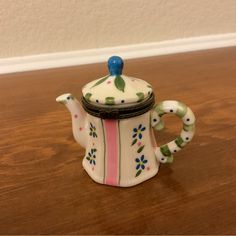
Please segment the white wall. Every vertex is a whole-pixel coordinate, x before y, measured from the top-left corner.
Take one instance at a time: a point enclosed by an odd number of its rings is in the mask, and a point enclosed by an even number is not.
[[[123,45],[150,42],[155,42],[172,39],[198,36],[202,35],[217,34],[236,32],[236,0],[0,0],[0,58],[21,56],[54,52],[58,52]]]

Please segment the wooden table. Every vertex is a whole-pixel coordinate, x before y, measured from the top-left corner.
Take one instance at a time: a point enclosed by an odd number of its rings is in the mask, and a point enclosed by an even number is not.
[[[124,74],[144,79],[153,85],[158,101],[169,99],[181,100],[192,108],[197,118],[197,133],[191,144],[175,155],[175,160],[173,164],[162,165],[157,176],[135,187],[129,188],[108,187],[94,183],[84,171],[81,164],[84,151],[73,139],[69,114],[65,108],[55,102],[55,97],[68,91],[81,97],[81,87],[87,82],[107,74],[106,63],[6,75],[0,76],[0,234],[7,234],[236,234],[236,110],[235,106],[236,94],[236,48],[227,48],[126,61]],[[158,133],[157,144],[163,144],[175,137],[181,128],[181,122],[175,117],[167,116],[165,120],[167,126],[165,130]]]

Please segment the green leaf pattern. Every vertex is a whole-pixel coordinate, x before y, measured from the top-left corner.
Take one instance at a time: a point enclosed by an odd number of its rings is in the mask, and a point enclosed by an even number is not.
[[[131,146],[132,146],[137,142],[137,138],[133,140]]]
[[[137,177],[141,174],[142,170],[140,170],[142,169],[138,170],[135,176],[136,177]]]
[[[112,80],[109,80],[108,83],[108,84],[112,82],[113,81],[114,84],[116,89],[124,93],[125,91],[126,84],[125,80],[121,75],[117,75],[113,77],[112,77],[109,75],[108,75],[104,77],[95,82],[95,84],[93,84],[91,88],[93,88],[105,82],[107,79],[112,78]],[[105,104],[110,105],[116,104],[115,103],[115,97],[113,100],[113,97],[106,97],[105,100]],[[142,91],[138,92],[137,91],[136,95],[138,98],[137,102],[144,100],[145,96],[144,92],[140,92]],[[86,100],[89,102],[92,95],[92,93],[87,93],[85,96]],[[149,88],[151,88],[151,85],[147,84],[149,85],[145,85]]]
[[[120,76],[116,76],[114,82],[116,88],[121,91],[124,92],[125,88],[125,83],[124,79]],[[100,84],[106,81],[109,77],[110,76],[107,76],[97,81],[91,88],[95,87]]]
[[[140,147],[139,147],[137,151],[137,153],[143,152],[141,151],[144,149],[145,145],[144,145]]]
[[[120,76],[116,76],[115,81],[114,82],[117,89],[123,92],[124,92],[125,87],[125,83],[124,79]]]
[[[105,77],[97,81],[91,88],[92,88],[102,83],[108,79],[110,77],[108,76]]]

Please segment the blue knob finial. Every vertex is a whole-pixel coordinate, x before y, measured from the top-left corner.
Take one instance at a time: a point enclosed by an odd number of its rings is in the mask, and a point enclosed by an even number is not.
[[[109,58],[108,63],[108,68],[111,76],[112,75],[120,75],[122,74],[123,64],[124,64],[122,58],[118,56],[113,56]]]

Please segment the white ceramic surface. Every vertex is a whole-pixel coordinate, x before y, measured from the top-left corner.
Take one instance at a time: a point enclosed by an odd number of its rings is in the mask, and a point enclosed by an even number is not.
[[[127,187],[136,185],[152,177],[157,174],[160,163],[169,163],[173,162],[173,154],[179,151],[192,140],[195,130],[195,117],[191,109],[181,102],[177,101],[167,101],[159,102],[141,115],[131,116],[128,118],[107,119],[89,114],[85,111],[75,97],[70,94],[64,94],[55,99],[59,102],[65,105],[71,111],[73,132],[76,141],[86,149],[83,161],[83,167],[91,178],[98,183],[110,185],[114,186]],[[83,87],[83,94],[87,102],[93,105],[94,109],[105,109],[109,111],[115,107],[119,107],[139,104],[146,99],[151,96],[152,90],[149,84],[139,79],[135,79],[122,75],[123,62],[121,58],[115,57],[110,60],[109,69],[111,75],[98,80],[93,81]],[[179,136],[174,140],[160,147],[157,147],[154,136],[153,130],[160,130],[165,126],[161,117],[168,113],[172,113],[179,117],[183,124],[183,128]],[[138,91],[143,94],[141,97],[137,95]],[[120,76],[123,80],[116,81]],[[120,101],[125,100],[125,102]]]

